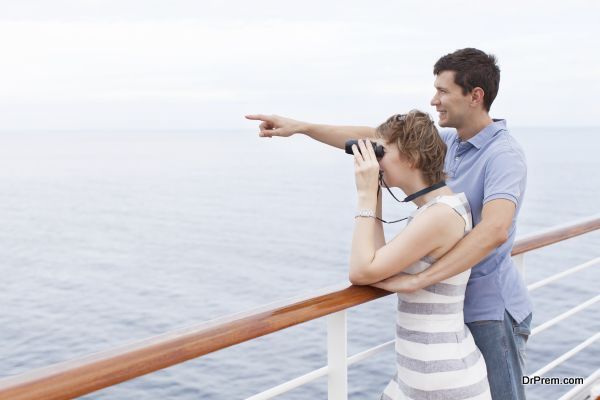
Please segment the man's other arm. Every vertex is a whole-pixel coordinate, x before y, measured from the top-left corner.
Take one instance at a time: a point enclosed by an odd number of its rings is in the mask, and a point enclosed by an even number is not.
[[[353,126],[331,125],[309,123],[275,115],[267,115],[258,114],[254,115],[247,115],[246,119],[262,121],[259,127],[260,131],[258,136],[265,137],[271,137],[275,136],[288,137],[294,134],[299,133],[304,134],[320,142],[342,149],[344,149],[346,141],[352,139],[367,139],[375,137],[375,128],[364,126]]]
[[[417,275],[399,275],[384,281],[382,286],[377,286],[389,291],[400,292],[412,292],[442,281],[467,270],[473,267],[508,239],[510,229],[516,208],[515,203],[505,199],[496,199],[488,202],[482,207],[482,221],[451,250],[429,268]]]

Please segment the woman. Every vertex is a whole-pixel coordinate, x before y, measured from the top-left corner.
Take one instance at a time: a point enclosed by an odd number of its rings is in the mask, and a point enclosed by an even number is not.
[[[443,167],[446,147],[428,114],[415,110],[406,114],[393,116],[377,128],[378,141],[384,148],[384,155],[378,160],[372,145],[362,140],[352,147],[355,160],[355,170],[359,212],[357,213],[352,244],[349,276],[352,283],[358,285],[371,285],[394,292],[394,276],[405,273],[416,274],[424,270],[451,249],[473,227],[469,206],[464,193],[454,194],[444,183]],[[410,293],[398,293],[398,303],[396,327],[396,355],[397,373],[384,390],[382,399],[490,399],[485,362],[464,322],[463,315],[464,292],[471,270],[467,271],[425,289]],[[419,208],[409,217],[407,227],[386,245],[381,222],[381,199],[379,187],[380,170],[384,184],[402,189]]]

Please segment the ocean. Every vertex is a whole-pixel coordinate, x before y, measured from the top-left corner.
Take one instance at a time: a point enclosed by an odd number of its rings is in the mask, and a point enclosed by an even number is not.
[[[115,132],[0,132],[0,327],[0,376],[7,376],[110,348],[347,281],[347,268],[356,201],[352,158],[341,151],[296,135],[290,138],[259,138],[255,127],[234,131]],[[322,318],[196,359],[89,395],[84,399],[241,399],[326,365],[326,323]],[[512,133],[525,149],[529,164],[528,187],[518,226],[519,236],[597,214],[600,210],[600,128],[513,128]],[[528,349],[528,372],[533,372],[600,330],[598,303],[531,339]],[[595,266],[533,292],[535,326],[598,294],[600,270]],[[348,315],[349,355],[394,338],[395,295],[350,309]],[[525,258],[528,284],[599,256],[600,231],[529,253]],[[376,399],[395,370],[392,351],[349,368],[350,399]],[[596,343],[546,374],[550,377],[586,377],[600,367],[600,343]],[[282,395],[281,399],[325,399],[328,392],[325,378]],[[569,386],[531,385],[526,388],[529,400],[558,398]],[[396,219],[407,215],[415,206],[400,205],[384,193],[384,218]],[[403,226],[388,226],[385,235],[390,240]]]

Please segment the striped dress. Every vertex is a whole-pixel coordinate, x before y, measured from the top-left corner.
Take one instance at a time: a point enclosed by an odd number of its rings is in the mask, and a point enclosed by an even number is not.
[[[464,321],[463,312],[464,294],[470,274],[470,269],[444,281],[412,293],[398,293],[398,303],[395,345],[397,372],[385,389],[380,399],[387,400],[412,399],[417,400],[459,400],[491,399],[484,358],[475,344],[470,332]],[[453,208],[465,221],[465,234],[472,229],[472,219],[469,205],[464,193],[447,196],[439,196],[415,211],[408,221],[434,204],[443,203]],[[403,273],[416,274],[426,269],[436,261],[430,257],[425,257],[406,269]]]

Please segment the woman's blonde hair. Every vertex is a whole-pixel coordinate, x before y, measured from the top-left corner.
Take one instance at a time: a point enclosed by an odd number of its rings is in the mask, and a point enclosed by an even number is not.
[[[447,148],[432,120],[428,114],[418,110],[412,110],[407,114],[395,114],[375,129],[377,136],[385,140],[387,144],[396,143],[401,155],[405,157],[413,167],[419,169],[422,173],[424,179],[430,186],[445,179],[444,162]]]

